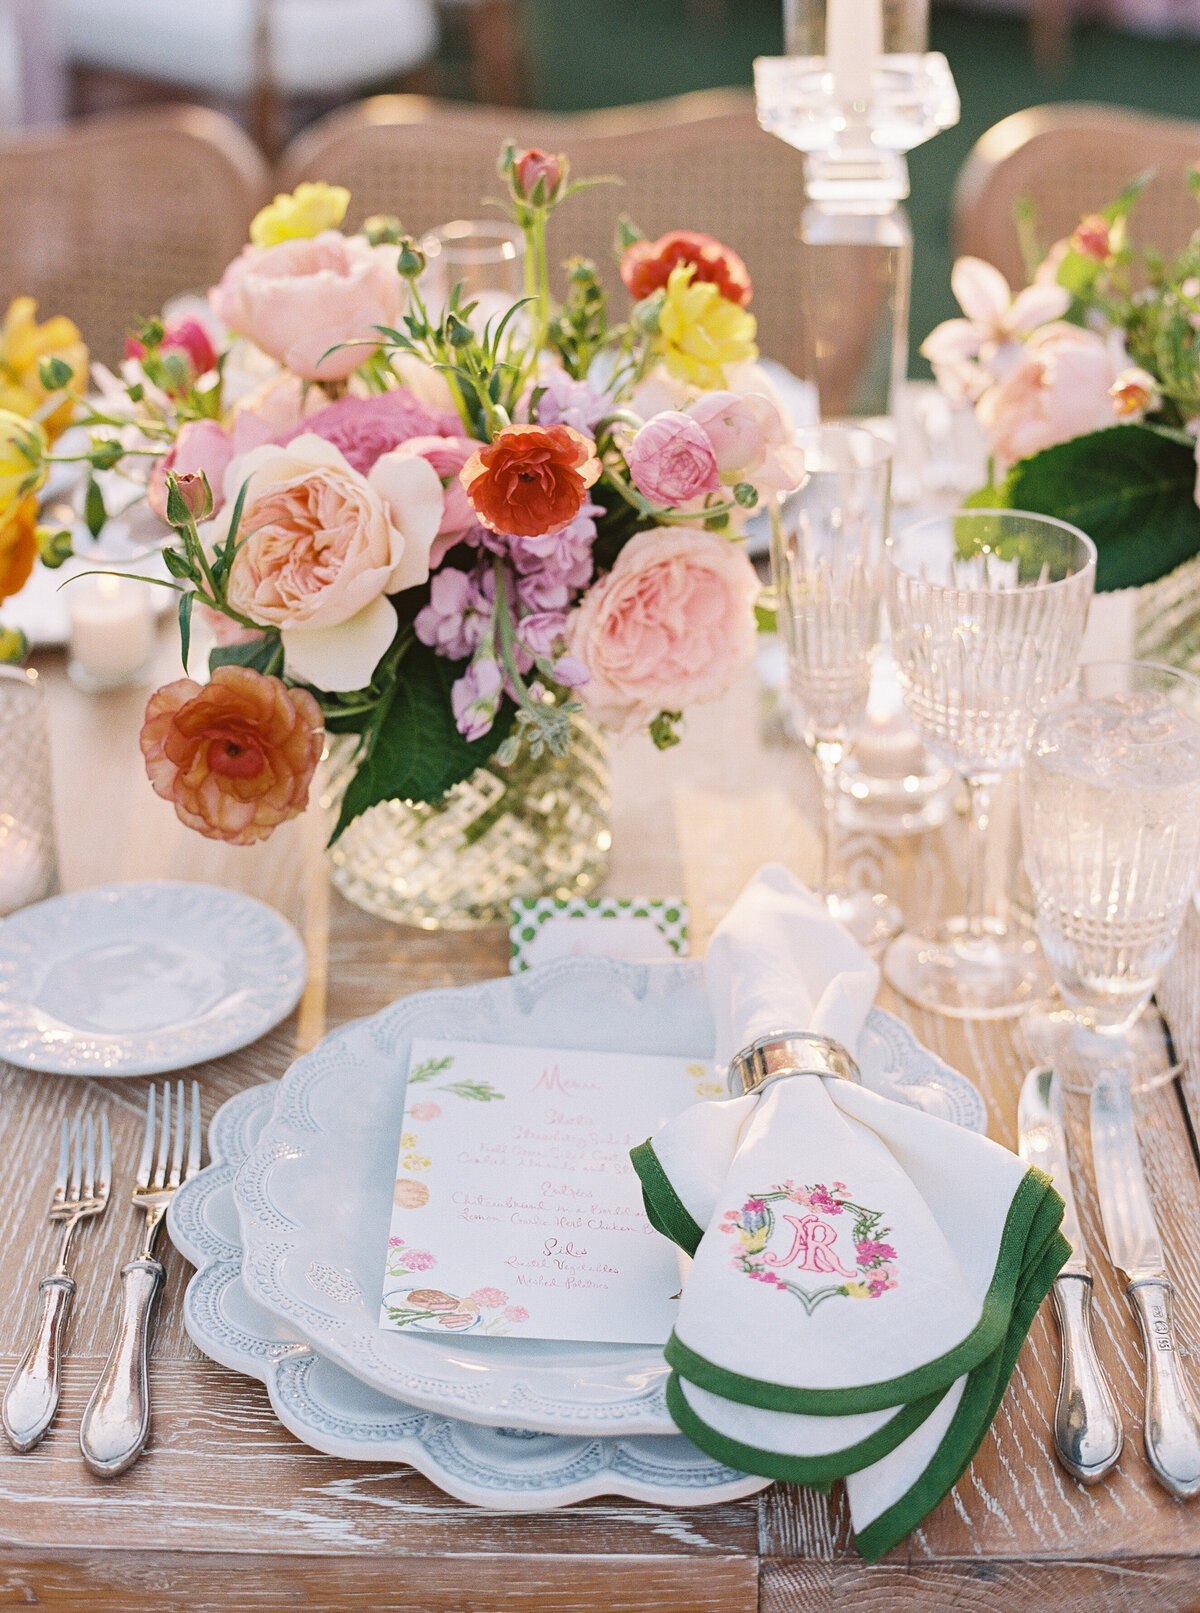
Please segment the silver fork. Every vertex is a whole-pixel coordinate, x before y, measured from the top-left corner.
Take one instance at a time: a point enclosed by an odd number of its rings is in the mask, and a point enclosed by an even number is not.
[[[39,1284],[41,1307],[34,1336],[14,1371],[5,1392],[0,1415],[6,1435],[16,1451],[27,1452],[37,1445],[52,1423],[59,1400],[62,1344],[76,1285],[67,1268],[74,1231],[82,1220],[101,1214],[108,1203],[111,1180],[111,1151],[107,1116],[101,1115],[100,1169],[97,1175],[94,1120],[89,1115],[85,1127],[77,1117],[72,1140],[69,1124],[63,1120],[58,1165],[51,1196],[49,1220],[61,1224],[58,1258],[54,1271]]]
[[[145,1134],[132,1201],[146,1216],[136,1257],[123,1267],[118,1329],[106,1366],[85,1410],[80,1429],[80,1445],[87,1467],[99,1476],[116,1476],[133,1464],[143,1448],[149,1432],[148,1347],[150,1324],[165,1270],[153,1252],[155,1239],[177,1187],[200,1169],[202,1140],[198,1083],[192,1083],[190,1124],[184,1100],[184,1082],[178,1081],[172,1129],[172,1096],[170,1082],[163,1083],[158,1123],[154,1086],[148,1094]]]

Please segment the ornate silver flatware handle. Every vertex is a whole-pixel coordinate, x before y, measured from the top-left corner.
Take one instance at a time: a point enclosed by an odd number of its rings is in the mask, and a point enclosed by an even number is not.
[[[1063,1467],[1083,1483],[1095,1483],[1114,1467],[1123,1447],[1123,1432],[1118,1409],[1096,1354],[1091,1328],[1092,1278],[1081,1272],[1062,1275],[1053,1283],[1053,1299],[1062,1342],[1061,1371],[1055,1418],[1055,1445]]]
[[[39,1285],[41,1300],[39,1318],[34,1336],[14,1371],[4,1395],[2,1413],[4,1429],[11,1444],[20,1452],[28,1452],[43,1438],[53,1420],[59,1400],[62,1343],[76,1285],[71,1276],[55,1275],[44,1279]]]
[[[1200,1494],[1200,1412],[1180,1365],[1173,1315],[1173,1286],[1169,1281],[1152,1278],[1130,1282],[1126,1291],[1140,1324],[1146,1356],[1145,1410],[1143,1427],[1146,1458],[1164,1488],[1184,1500]]]
[[[84,1413],[80,1433],[80,1446],[88,1468],[99,1476],[110,1477],[122,1473],[138,1458],[149,1433],[148,1348],[149,1332],[155,1301],[165,1275],[163,1265],[154,1257],[144,1257],[127,1264],[121,1271],[122,1287],[118,1330],[108,1361]]]

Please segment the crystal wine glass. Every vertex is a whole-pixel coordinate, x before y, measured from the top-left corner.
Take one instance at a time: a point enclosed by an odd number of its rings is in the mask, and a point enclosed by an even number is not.
[[[1176,945],[1188,905],[1200,881],[1200,679],[1153,663],[1099,662],[1080,667],[1071,701],[1051,710],[1036,727],[1021,773],[1021,806],[1025,861],[1034,894],[1036,926],[1046,958],[1073,1018],[1064,1029],[1078,1048],[1077,1029],[1098,1034],[1112,1046],[1125,1041]]]
[[[806,481],[772,513],[772,560],[780,631],[787,649],[790,689],[821,783],[824,811],[821,892],[832,914],[864,945],[881,942],[900,929],[900,913],[881,893],[841,888],[836,877],[838,774],[867,708],[872,658],[880,636],[885,549],[890,507],[891,446],[863,427],[828,424],[799,432],[796,439],[805,454]]]
[[[959,1018],[997,1018],[1020,1012],[1050,986],[1034,935],[1021,925],[1010,928],[987,911],[986,846],[994,788],[1004,773],[1016,767],[1036,721],[1071,683],[1094,586],[1096,551],[1089,537],[1061,520],[1020,511],[965,510],[912,525],[889,541],[888,596],[893,648],[906,706],[921,739],[933,753],[963,774],[970,796],[965,913],[944,923],[905,933],[892,942],[884,959],[885,974],[896,990],[924,1007]]]

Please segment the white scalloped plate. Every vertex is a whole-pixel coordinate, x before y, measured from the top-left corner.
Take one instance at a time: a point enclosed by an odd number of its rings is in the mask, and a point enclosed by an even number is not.
[[[506,1044],[712,1057],[714,1033],[698,962],[637,964],[602,958],[573,957],[483,985],[416,994],[370,1018],[342,1027],[293,1065],[282,1080],[274,1111],[234,1182],[244,1247],[243,1280],[251,1296],[322,1355],[389,1396],[473,1422],[559,1433],[670,1434],[674,1429],[663,1399],[668,1370],[658,1347],[498,1337],[440,1337],[386,1332],[377,1326],[410,1044],[414,1037],[439,1037]],[[970,1082],[922,1048],[901,1021],[874,1009],[856,1051],[865,1086],[976,1130],[986,1128],[984,1104]]]
[[[145,881],[97,887],[52,898],[12,914],[0,924],[0,1058],[30,1070],[85,1076],[137,1076],[177,1070],[224,1055],[250,1044],[281,1021],[297,1003],[306,979],[306,954],[296,929],[274,909],[237,891],[183,881]]]
[[[275,1415],[292,1434],[317,1451],[351,1460],[401,1462],[416,1468],[446,1492],[470,1504],[515,1510],[556,1508],[601,1495],[618,1495],[669,1506],[713,1505],[755,1493],[770,1481],[736,1472],[708,1458],[681,1435],[619,1438],[559,1436],[467,1423],[387,1398],[321,1357],[249,1297],[241,1281],[242,1248],[232,1189],[233,1176],[270,1114],[277,1082],[240,1092],[216,1113],[209,1131],[211,1165],[177,1191],[168,1215],[172,1241],[198,1269],[187,1287],[183,1314],[189,1336],[211,1360],[265,1383]]]

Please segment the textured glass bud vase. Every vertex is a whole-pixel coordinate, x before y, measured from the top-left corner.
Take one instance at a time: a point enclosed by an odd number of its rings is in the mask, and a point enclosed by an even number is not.
[[[608,752],[602,733],[579,715],[572,719],[573,742],[566,756],[531,757],[526,747],[510,767],[490,761],[435,803],[382,802],[355,819],[329,851],[332,883],[352,903],[383,918],[428,929],[465,929],[508,922],[511,899],[587,895],[606,875],[610,842]],[[353,739],[335,740],[326,764],[321,806],[334,808],[353,775]]]

